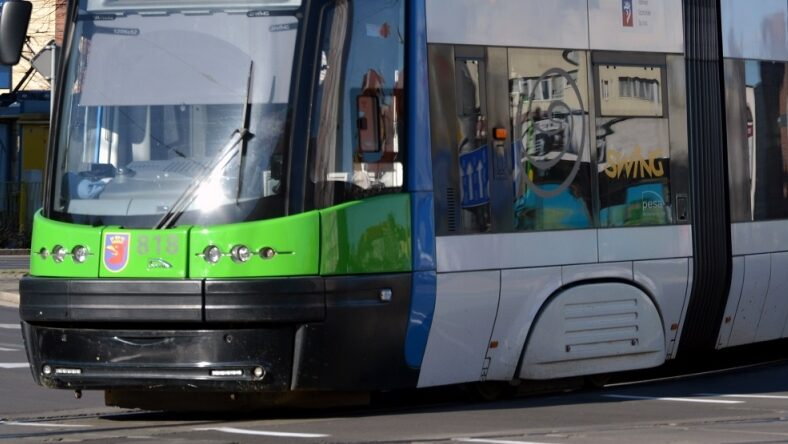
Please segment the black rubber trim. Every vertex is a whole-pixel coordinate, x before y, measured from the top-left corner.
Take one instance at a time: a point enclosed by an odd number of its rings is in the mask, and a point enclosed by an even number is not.
[[[325,317],[324,279],[315,277],[210,281],[192,280],[84,280],[26,277],[20,281],[20,318],[28,322],[74,322],[99,323],[103,322],[148,323],[282,323],[322,321]]]
[[[55,322],[60,321],[81,322],[201,322],[203,318],[203,306],[202,281],[91,280],[55,279],[26,277],[20,281],[20,316],[23,321],[34,322]]]
[[[720,0],[684,0],[684,9],[687,79],[687,105],[694,251],[693,284],[679,347],[679,356],[715,350],[731,282],[731,245],[725,116],[724,117],[723,63],[720,27]]]
[[[408,367],[405,358],[405,346],[410,310],[412,274],[339,277],[325,278],[327,312],[324,322],[303,324],[296,332],[292,385],[292,390],[374,390],[416,387],[419,372]],[[391,290],[391,301],[381,301],[381,290]]]
[[[281,279],[239,281],[205,281],[205,320],[209,322],[299,322],[320,321],[325,318],[326,306],[323,278],[287,278]]]

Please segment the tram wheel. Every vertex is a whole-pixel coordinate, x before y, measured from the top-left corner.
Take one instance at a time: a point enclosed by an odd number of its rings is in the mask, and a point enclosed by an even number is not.
[[[513,386],[509,382],[495,381],[485,381],[483,382],[478,382],[466,385],[466,389],[474,400],[486,402],[490,402],[513,397],[517,391],[517,387]]]
[[[584,378],[584,388],[591,389],[601,389],[610,382],[611,378],[611,374],[597,374],[595,375],[589,375]]]

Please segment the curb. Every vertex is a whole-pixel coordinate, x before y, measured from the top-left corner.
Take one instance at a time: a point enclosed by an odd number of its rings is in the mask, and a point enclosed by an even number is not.
[[[6,292],[0,292],[0,304],[10,305],[15,306],[19,305],[20,298],[18,293]]]

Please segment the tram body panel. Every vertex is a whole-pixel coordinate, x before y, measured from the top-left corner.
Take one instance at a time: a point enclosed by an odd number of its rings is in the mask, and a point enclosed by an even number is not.
[[[423,387],[479,381],[484,364],[485,356],[495,320],[500,292],[500,281],[501,271],[495,271],[446,273],[438,274],[435,312],[418,381],[418,387]]]
[[[524,346],[533,323],[543,305],[563,285],[562,267],[549,267],[506,270],[501,271],[501,296],[495,326],[487,352],[487,356],[490,360],[486,375],[486,380],[500,380],[505,381],[514,379],[523,351]],[[493,347],[495,341],[497,346]]]
[[[734,257],[732,260],[732,268],[731,283],[729,293],[717,342],[717,349],[728,347],[732,332],[735,318],[738,308],[742,292],[744,281],[744,273],[745,269],[744,265],[745,257]]]
[[[570,288],[559,293],[544,307],[533,329],[526,347],[520,378],[541,380],[653,367],[660,365],[665,361],[665,337],[660,316],[650,297],[636,287],[622,283],[594,283]]]
[[[728,346],[744,345],[755,342],[756,331],[759,323],[769,286],[769,281],[771,270],[771,254],[765,254],[744,256],[744,278],[741,295],[735,317]]]
[[[683,258],[692,257],[692,228],[688,225],[669,225],[658,227],[631,227],[599,230],[599,262],[632,261]]]
[[[691,277],[690,265],[691,259],[686,258],[636,262],[632,264],[634,281],[647,291],[653,298],[654,303],[660,314],[662,319],[665,338],[666,358],[670,359],[674,356],[680,336],[679,331],[684,321],[684,312],[691,290],[690,275]]]
[[[771,255],[771,265],[769,283],[765,302],[756,332],[755,341],[760,342],[774,340],[782,338],[788,315],[788,275],[788,253],[775,253]]]
[[[579,230],[575,231],[489,234],[443,237],[437,237],[437,265],[439,273],[495,269],[510,269],[557,266],[568,264],[596,263],[598,259],[596,230]]]
[[[785,45],[773,43],[788,41],[788,32],[781,17],[788,15],[788,6],[784,1],[768,0],[755,4],[742,0],[722,0],[721,5],[721,21],[727,138],[728,177],[732,256],[731,288],[721,325],[717,349],[773,340],[785,337],[788,330],[788,281],[785,270],[788,266],[788,203],[783,188],[788,172],[785,166],[786,147],[784,113],[786,101],[786,79],[784,73],[788,66],[788,52]]]

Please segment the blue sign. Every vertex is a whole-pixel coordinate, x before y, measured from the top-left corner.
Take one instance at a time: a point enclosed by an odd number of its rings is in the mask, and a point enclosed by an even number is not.
[[[0,65],[0,89],[12,89],[12,67],[5,65]]]
[[[472,208],[488,204],[490,200],[489,171],[489,150],[488,146],[484,146],[472,151],[459,155],[461,174],[462,208]]]

